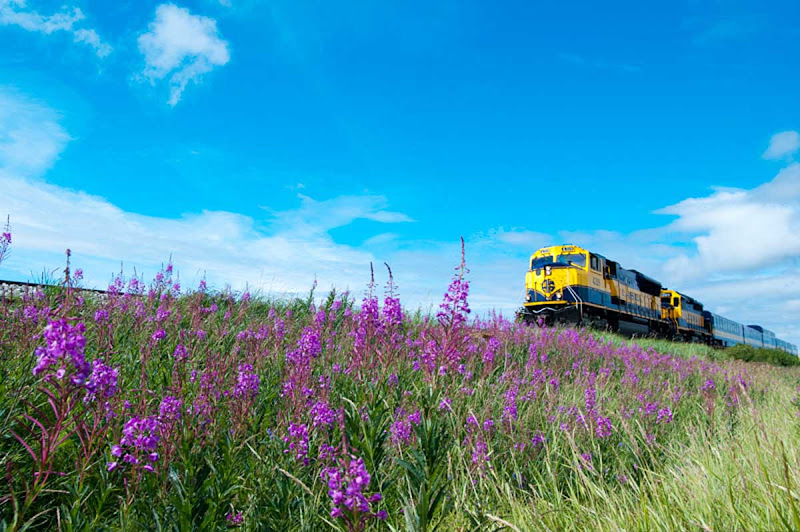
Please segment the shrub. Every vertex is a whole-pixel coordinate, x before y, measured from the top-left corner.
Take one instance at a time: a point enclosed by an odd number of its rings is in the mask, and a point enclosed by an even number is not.
[[[725,349],[724,353],[732,359],[750,362],[762,362],[777,366],[800,366],[800,358],[781,350],[765,348],[758,348],[743,344],[739,344]]]

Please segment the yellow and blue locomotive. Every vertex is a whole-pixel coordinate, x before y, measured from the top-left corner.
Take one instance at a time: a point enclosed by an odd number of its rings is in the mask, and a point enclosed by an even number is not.
[[[652,330],[662,328],[661,289],[660,283],[634,270],[626,270],[616,262],[577,246],[564,245],[541,248],[531,257],[530,268],[526,276],[526,299],[523,310],[523,317],[529,321],[551,324],[557,321],[583,323],[638,334],[647,334]]]
[[[527,322],[552,325],[557,322],[574,323],[609,329],[632,335],[647,335],[707,343],[722,346],[744,343],[760,347],[778,348],[797,355],[797,347],[776,338],[773,333],[757,325],[746,326],[705,310],[702,303],[683,293],[663,287],[660,282],[635,270],[627,270],[618,263],[601,255],[575,245],[558,245],[539,249],[530,258],[530,267],[526,275],[526,296],[520,315]]]

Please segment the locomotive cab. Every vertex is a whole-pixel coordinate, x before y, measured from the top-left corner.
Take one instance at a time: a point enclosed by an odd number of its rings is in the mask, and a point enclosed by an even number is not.
[[[661,289],[661,318],[670,324],[671,328],[670,334],[682,336],[687,339],[709,341],[711,332],[710,321],[706,323],[703,305],[692,298],[673,290]]]
[[[573,245],[544,247],[530,257],[530,268],[526,276],[526,285],[525,308],[531,314],[538,315],[544,312],[549,318],[556,314],[568,313],[575,310],[574,306],[582,301],[575,287],[585,284],[590,267],[590,255],[587,250]],[[598,259],[592,255],[592,260]]]
[[[671,290],[661,290],[661,315],[662,319],[669,320],[675,322],[682,317],[681,296],[677,291]]]

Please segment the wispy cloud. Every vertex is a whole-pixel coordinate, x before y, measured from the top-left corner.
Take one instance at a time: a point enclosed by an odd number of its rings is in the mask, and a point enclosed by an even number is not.
[[[174,106],[179,102],[186,87],[190,82],[197,83],[202,76],[217,67],[227,64],[230,59],[228,42],[221,38],[215,19],[203,16],[191,14],[189,10],[172,4],[161,4],[156,9],[155,18],[148,28],[138,39],[139,50],[144,55],[145,65],[142,75],[152,83],[159,80],[168,79],[169,89],[168,105]]]
[[[61,11],[50,15],[43,15],[29,8],[25,0],[0,0],[0,25],[6,25],[17,26],[28,31],[46,34],[61,32],[71,34],[75,42],[85,44],[92,48],[98,57],[107,57],[112,51],[112,47],[101,39],[96,30],[78,26],[86,17],[79,8],[64,6]]]
[[[790,157],[800,149],[800,134],[796,131],[786,131],[776,134],[771,137],[769,146],[762,156],[765,159],[780,159]]]
[[[340,196],[326,200],[316,200],[304,194],[296,195],[301,203],[299,208],[287,211],[275,211],[268,208],[263,209],[272,216],[271,226],[274,230],[297,236],[306,236],[326,233],[333,229],[347,225],[358,219],[364,219],[382,223],[396,223],[413,222],[411,218],[402,213],[386,210],[388,203],[384,196],[376,195]]]
[[[729,11],[713,16],[695,16],[689,17],[682,22],[682,29],[690,36],[692,43],[701,46],[720,44],[743,39],[758,31],[762,22],[760,18],[752,13],[737,12]]]
[[[31,98],[27,97],[8,87],[0,87],[0,169],[12,174],[22,176],[39,176],[52,166],[70,139],[69,135],[58,122],[60,118],[57,112]]]

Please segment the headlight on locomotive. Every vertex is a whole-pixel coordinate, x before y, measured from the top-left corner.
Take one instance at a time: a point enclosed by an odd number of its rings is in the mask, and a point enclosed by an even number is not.
[[[529,292],[526,296],[526,301],[530,302],[532,299],[532,297],[530,293]]]

